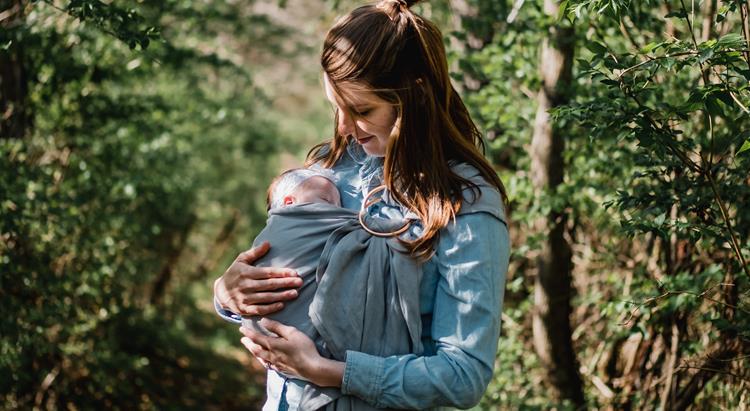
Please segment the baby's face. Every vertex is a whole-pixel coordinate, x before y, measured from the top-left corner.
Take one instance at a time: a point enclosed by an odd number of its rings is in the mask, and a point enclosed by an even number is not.
[[[339,191],[333,183],[325,177],[315,176],[309,178],[299,185],[291,194],[292,200],[291,204],[306,203],[327,203],[336,206],[341,206]]]

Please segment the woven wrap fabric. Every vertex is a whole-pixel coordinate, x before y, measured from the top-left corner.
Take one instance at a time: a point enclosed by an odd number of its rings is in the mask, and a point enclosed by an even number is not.
[[[269,253],[255,263],[259,266],[287,267],[296,269],[303,279],[298,298],[287,303],[284,309],[267,317],[285,324],[294,326],[312,338],[321,355],[344,362],[347,349],[379,356],[422,353],[419,293],[422,270],[420,265],[406,253],[398,238],[372,236],[360,225],[358,213],[326,204],[305,204],[271,210],[266,227],[256,239],[254,245],[268,240],[272,246]],[[343,395],[339,389],[323,388],[307,383],[299,405],[299,410],[360,411],[377,409],[357,397]],[[482,197],[467,188],[464,193],[465,201],[458,215],[480,212],[501,216],[502,210],[495,209],[500,194],[483,179],[472,166],[458,165],[453,167],[456,172],[478,186]],[[395,231],[414,215],[395,206],[376,205],[362,217],[368,227],[377,232]],[[259,329],[258,318],[244,320],[245,325]],[[404,234],[419,232],[419,222],[414,222],[415,229]]]
[[[272,245],[268,253],[256,262],[257,266],[291,267],[297,270],[303,280],[298,298],[287,303],[284,309],[267,317],[285,324],[294,326],[314,340],[321,355],[343,361],[347,350],[354,350],[383,356],[409,353],[422,354],[418,290],[422,271],[416,261],[409,257],[397,239],[370,235],[360,224],[358,213],[326,204],[304,204],[276,209],[270,212],[266,227],[256,238],[255,245],[268,240]],[[334,409],[374,409],[359,399],[342,395],[338,389],[324,389],[308,384],[303,394],[299,409],[314,410],[323,407]],[[388,208],[387,212],[377,207],[378,213],[362,217],[367,225],[378,232],[387,232],[404,225],[404,221],[398,219],[398,208]],[[245,326],[267,333],[258,323],[259,317],[243,320]]]

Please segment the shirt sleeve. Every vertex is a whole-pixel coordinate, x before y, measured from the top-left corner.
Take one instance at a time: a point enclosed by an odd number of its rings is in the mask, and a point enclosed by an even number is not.
[[[427,356],[406,355],[386,357],[380,357],[348,350],[342,385],[344,394],[354,395],[379,408],[399,408],[420,409],[439,406],[468,408],[479,402],[492,376],[499,334],[504,288],[510,253],[508,229],[505,223],[491,214],[480,212],[458,216],[455,223],[442,230],[435,256],[440,276],[437,284],[431,329],[431,335],[436,347],[435,354]]]
[[[226,309],[222,308],[218,301],[214,297],[214,307],[218,315],[223,319],[229,322],[237,324],[242,324],[242,317],[238,314]]]

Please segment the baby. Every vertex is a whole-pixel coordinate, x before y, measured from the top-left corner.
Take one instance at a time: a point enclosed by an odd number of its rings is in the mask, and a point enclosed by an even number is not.
[[[272,181],[269,187],[267,197],[267,209],[269,210],[279,207],[283,207],[296,204],[309,203],[327,203],[339,207],[341,206],[340,195],[335,185],[329,178],[320,172],[305,168],[289,169],[281,174]]]
[[[275,242],[269,253],[255,263],[258,266],[281,266],[295,268],[303,278],[304,284],[298,291],[304,297],[287,303],[287,307],[280,313],[274,314],[268,317],[297,327],[313,338],[313,327],[308,317],[307,308],[311,296],[315,290],[315,278],[314,273],[319,253],[300,253],[314,244],[318,244],[318,249],[322,249],[326,238],[317,236],[318,240],[302,239],[288,234],[295,229],[286,217],[278,215],[286,212],[281,210],[292,205],[303,208],[299,212],[308,213],[319,213],[321,218],[326,218],[326,210],[338,210],[341,206],[340,194],[332,180],[323,172],[305,168],[297,168],[285,171],[271,181],[267,194],[267,208],[269,215],[266,227],[256,238],[254,245],[258,244],[263,240],[271,239],[276,233],[282,232],[286,233],[283,244]],[[243,325],[267,335],[275,335],[259,324],[259,317],[243,318]],[[324,223],[319,231],[329,231]],[[305,242],[304,246],[301,244],[293,245],[300,240]]]

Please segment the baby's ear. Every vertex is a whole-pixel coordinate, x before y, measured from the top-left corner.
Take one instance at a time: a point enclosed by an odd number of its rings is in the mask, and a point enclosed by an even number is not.
[[[288,205],[294,204],[295,200],[293,196],[292,195],[288,195],[283,198],[283,203],[285,206]]]

